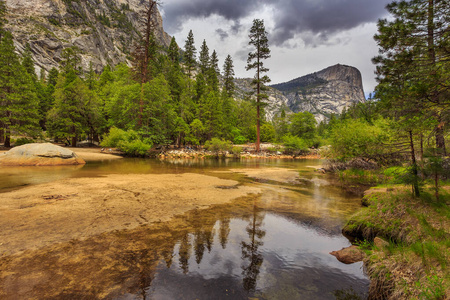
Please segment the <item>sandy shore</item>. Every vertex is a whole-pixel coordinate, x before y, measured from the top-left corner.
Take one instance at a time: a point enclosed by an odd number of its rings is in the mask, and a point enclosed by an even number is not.
[[[239,186],[237,181],[221,179],[210,176],[186,173],[177,175],[167,174],[161,175],[147,174],[110,175],[99,178],[74,178],[33,186],[10,192],[0,194],[0,256],[8,255],[31,249],[36,249],[53,244],[78,239],[83,239],[106,232],[117,230],[134,228],[138,226],[168,220],[175,216],[196,208],[205,208],[215,204],[223,204],[251,193],[256,194],[261,192],[258,188]]]

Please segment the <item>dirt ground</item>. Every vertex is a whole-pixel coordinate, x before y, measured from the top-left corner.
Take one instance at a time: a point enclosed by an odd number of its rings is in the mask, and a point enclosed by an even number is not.
[[[74,178],[28,187],[15,191],[0,194],[0,257],[31,249],[37,249],[54,243],[65,242],[75,239],[83,239],[109,231],[134,228],[141,225],[162,221],[166,221],[175,216],[196,208],[205,208],[214,204],[223,204],[250,193],[259,193],[260,189],[243,186],[239,186],[237,181],[221,179],[207,175],[185,173],[176,175],[139,174],[113,175],[97,178]]]

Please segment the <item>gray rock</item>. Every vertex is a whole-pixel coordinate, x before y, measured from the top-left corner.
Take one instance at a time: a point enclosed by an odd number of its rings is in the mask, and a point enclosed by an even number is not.
[[[0,156],[0,165],[7,166],[42,166],[65,165],[76,165],[85,164],[85,161],[77,156],[74,152],[68,149],[48,143],[38,143],[34,144],[28,144],[12,148],[12,149]]]

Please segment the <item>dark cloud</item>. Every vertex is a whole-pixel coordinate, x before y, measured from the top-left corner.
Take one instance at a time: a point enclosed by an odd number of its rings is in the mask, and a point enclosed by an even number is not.
[[[221,40],[222,41],[223,41],[230,36],[229,35],[226,31],[225,31],[222,29],[218,29],[216,30],[217,36],[218,34]]]
[[[175,32],[182,26],[183,22],[189,19],[202,18],[217,15],[234,22],[228,33],[237,34],[241,29],[240,20],[258,11],[265,6],[273,7],[275,28],[270,34],[270,42],[280,46],[289,46],[288,41],[296,36],[303,37],[305,44],[311,45],[328,43],[331,36],[336,33],[356,27],[362,24],[375,21],[386,13],[384,6],[392,0],[247,0],[243,1],[235,0],[166,0],[163,5],[166,29],[170,32]]]
[[[208,17],[212,15],[218,15],[223,17],[228,20],[237,21],[242,18],[248,16],[248,14],[258,9],[258,6],[265,1],[255,0],[248,0],[244,1],[240,0],[192,0],[188,1],[184,0],[168,0],[163,3],[163,8],[165,15],[165,24],[169,31],[177,31],[182,25],[183,21],[194,18]]]
[[[295,36],[299,35],[304,38],[304,42],[308,45],[322,44],[327,42],[333,34],[356,27],[362,24],[375,21],[385,14],[385,5],[392,0],[317,0],[313,1],[305,0],[300,1],[296,0],[280,0],[284,3],[275,9],[275,30],[270,34],[271,41],[277,45],[281,45]]]

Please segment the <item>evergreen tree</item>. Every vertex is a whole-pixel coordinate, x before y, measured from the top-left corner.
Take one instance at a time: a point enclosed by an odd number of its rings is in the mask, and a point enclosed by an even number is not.
[[[235,86],[234,81],[235,72],[234,71],[233,61],[230,55],[228,55],[225,60],[223,68],[224,89],[224,91],[227,97],[232,98],[234,93]]]
[[[263,59],[270,58],[270,51],[268,44],[267,32],[265,30],[264,21],[259,19],[255,19],[251,28],[249,36],[250,39],[249,44],[256,48],[254,52],[250,52],[248,55],[246,70],[256,69],[256,73],[253,81],[254,89],[256,93],[256,104],[257,114],[256,119],[257,123],[256,138],[256,151],[260,152],[260,138],[261,108],[263,101],[268,96],[262,93],[265,89],[264,84],[270,82],[268,75],[261,75],[270,70],[263,65]]]
[[[195,68],[196,50],[194,43],[194,39],[193,34],[191,29],[185,42],[184,61],[184,62],[187,72],[189,78],[191,78],[192,73]]]
[[[450,20],[448,16],[450,12],[448,1],[434,0],[410,0],[390,3],[387,8],[393,17],[393,20],[380,20],[378,24],[379,33],[375,37],[380,49],[380,55],[372,59],[377,65],[377,72],[379,84],[376,89],[376,96],[390,114],[397,118],[402,116],[419,117],[423,120],[417,124],[426,122],[426,119],[434,119],[435,144],[444,156],[446,152],[444,134],[446,120],[445,116],[449,115],[449,106],[448,95],[450,91],[450,71],[446,66],[450,57],[448,31]],[[411,124],[407,122],[409,131]]]
[[[38,104],[34,86],[32,80],[21,63],[15,51],[12,34],[8,32],[4,32],[3,37],[0,42],[0,130],[0,141],[3,141],[6,147],[10,147],[10,137],[13,132],[17,134],[29,134],[34,135],[38,126]]]
[[[0,0],[0,40],[2,39],[5,33],[5,29],[4,28],[5,24],[7,24],[7,21],[5,17],[7,12],[7,9],[5,0]]]
[[[174,64],[178,64],[179,62],[179,48],[176,42],[175,37],[172,37],[171,42],[168,49],[168,56],[172,63]]]
[[[35,84],[37,81],[37,77],[34,66],[34,62],[32,58],[32,53],[30,45],[27,42],[24,53],[23,52],[22,64],[26,71],[29,75]]]
[[[211,56],[209,65],[208,70],[208,84],[211,88],[214,91],[218,92],[219,90],[219,82],[218,77],[220,74],[220,70],[218,64],[218,59],[216,51],[214,50]]]
[[[202,44],[201,49],[199,55],[199,60],[200,70],[205,77],[207,73],[210,65],[210,60],[209,49],[207,45],[205,39]]]

